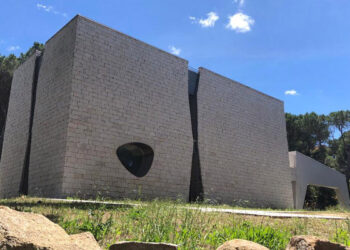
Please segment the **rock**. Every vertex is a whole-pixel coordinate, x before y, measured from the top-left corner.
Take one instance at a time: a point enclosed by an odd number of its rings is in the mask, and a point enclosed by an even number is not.
[[[94,250],[101,249],[98,245],[91,233],[84,233],[70,236],[58,225],[52,222],[42,215],[33,213],[19,212],[3,206],[0,206],[0,249],[29,249],[27,250],[36,249],[54,249],[61,250],[72,249],[76,250],[89,249]]]
[[[101,249],[95,239],[93,235],[89,232],[85,232],[78,234],[70,235],[71,240],[73,241],[75,245],[79,246],[79,249]]]
[[[254,242],[249,241],[240,239],[235,239],[226,242],[222,245],[217,248],[217,250],[268,250],[268,248]]]
[[[124,241],[126,242],[119,242],[115,244],[110,246],[109,250],[175,250],[177,249],[177,245],[165,243],[161,243],[143,242],[128,242]]]
[[[306,235],[308,236],[296,236],[292,237],[289,244],[286,249],[287,250],[330,250],[328,249],[337,250],[350,250],[350,247],[347,247],[343,245],[337,243],[333,243],[327,240],[323,239],[314,236],[310,236]]]

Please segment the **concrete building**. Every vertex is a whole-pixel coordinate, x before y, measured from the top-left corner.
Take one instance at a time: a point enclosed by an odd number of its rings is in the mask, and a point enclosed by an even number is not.
[[[21,193],[35,196],[56,197],[79,196],[83,197],[106,196],[116,198],[180,198],[191,201],[201,198],[230,203],[240,200],[247,200],[256,206],[287,207],[299,206],[295,198],[299,183],[304,167],[297,167],[297,172],[289,166],[283,102],[203,68],[189,70],[187,61],[83,17],[77,16],[45,43],[45,52],[35,54],[16,70],[12,85],[0,170],[0,197],[12,197]],[[343,203],[350,203],[342,190]],[[312,171],[318,171],[325,167],[315,167]],[[308,180],[303,180],[301,186],[305,186]],[[342,183],[344,177],[337,173]]]
[[[313,159],[302,154],[294,151],[295,152],[289,152],[289,158],[290,166],[292,170],[292,183],[293,193],[294,207],[298,209],[302,209],[308,185],[311,185],[325,187],[335,190],[339,203],[349,208],[350,203],[349,198],[348,188],[346,184],[346,180],[345,176],[337,171],[326,166],[318,162]]]

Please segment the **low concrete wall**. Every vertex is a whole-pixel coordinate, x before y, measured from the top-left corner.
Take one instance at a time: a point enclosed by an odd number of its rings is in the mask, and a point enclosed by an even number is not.
[[[336,194],[340,204],[341,205],[348,208],[350,207],[350,203],[346,181],[345,175],[344,175],[337,171],[324,165],[317,161],[298,152],[294,151],[289,153],[289,158],[290,166],[292,169],[292,180],[294,203],[294,207],[298,209],[302,209],[304,203],[307,187],[308,185],[312,185],[325,187],[333,189],[336,191]]]

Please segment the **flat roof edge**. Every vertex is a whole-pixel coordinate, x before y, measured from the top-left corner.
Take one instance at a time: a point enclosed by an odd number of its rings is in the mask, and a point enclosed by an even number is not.
[[[46,44],[56,36],[66,27],[71,23],[77,19],[77,18],[81,16],[78,14],[76,15],[69,21],[56,32],[44,43]]]
[[[259,94],[274,100],[279,102],[284,105],[284,101],[283,101],[279,99],[264,93],[260,91],[248,86],[230,78],[222,75],[204,67],[199,67],[199,73],[201,69],[208,71],[213,74],[222,78],[224,78],[237,84],[244,87],[249,89]]]
[[[79,18],[83,19],[87,21],[95,24],[102,27],[110,30],[124,36],[128,38],[136,41],[153,48],[161,52],[186,62],[187,66],[188,64],[188,60],[168,52],[164,50],[145,42],[126,34],[108,26],[86,17],[79,14],[77,14],[67,23],[61,28],[52,36],[47,40],[45,44],[47,43],[57,35],[61,31],[67,26],[75,20]]]

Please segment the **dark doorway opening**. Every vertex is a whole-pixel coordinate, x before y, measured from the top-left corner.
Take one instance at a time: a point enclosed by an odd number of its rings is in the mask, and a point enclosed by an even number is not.
[[[308,185],[307,189],[304,203],[303,207],[306,209],[317,210],[323,210],[327,208],[328,207],[330,207],[338,205],[338,201],[335,190],[330,188],[311,185]]]
[[[146,175],[150,169],[153,161],[154,155],[153,149],[149,146],[143,143],[134,142],[132,143],[128,143],[121,146],[117,149],[116,153],[119,159],[123,165],[129,172],[137,177],[142,177]]]

